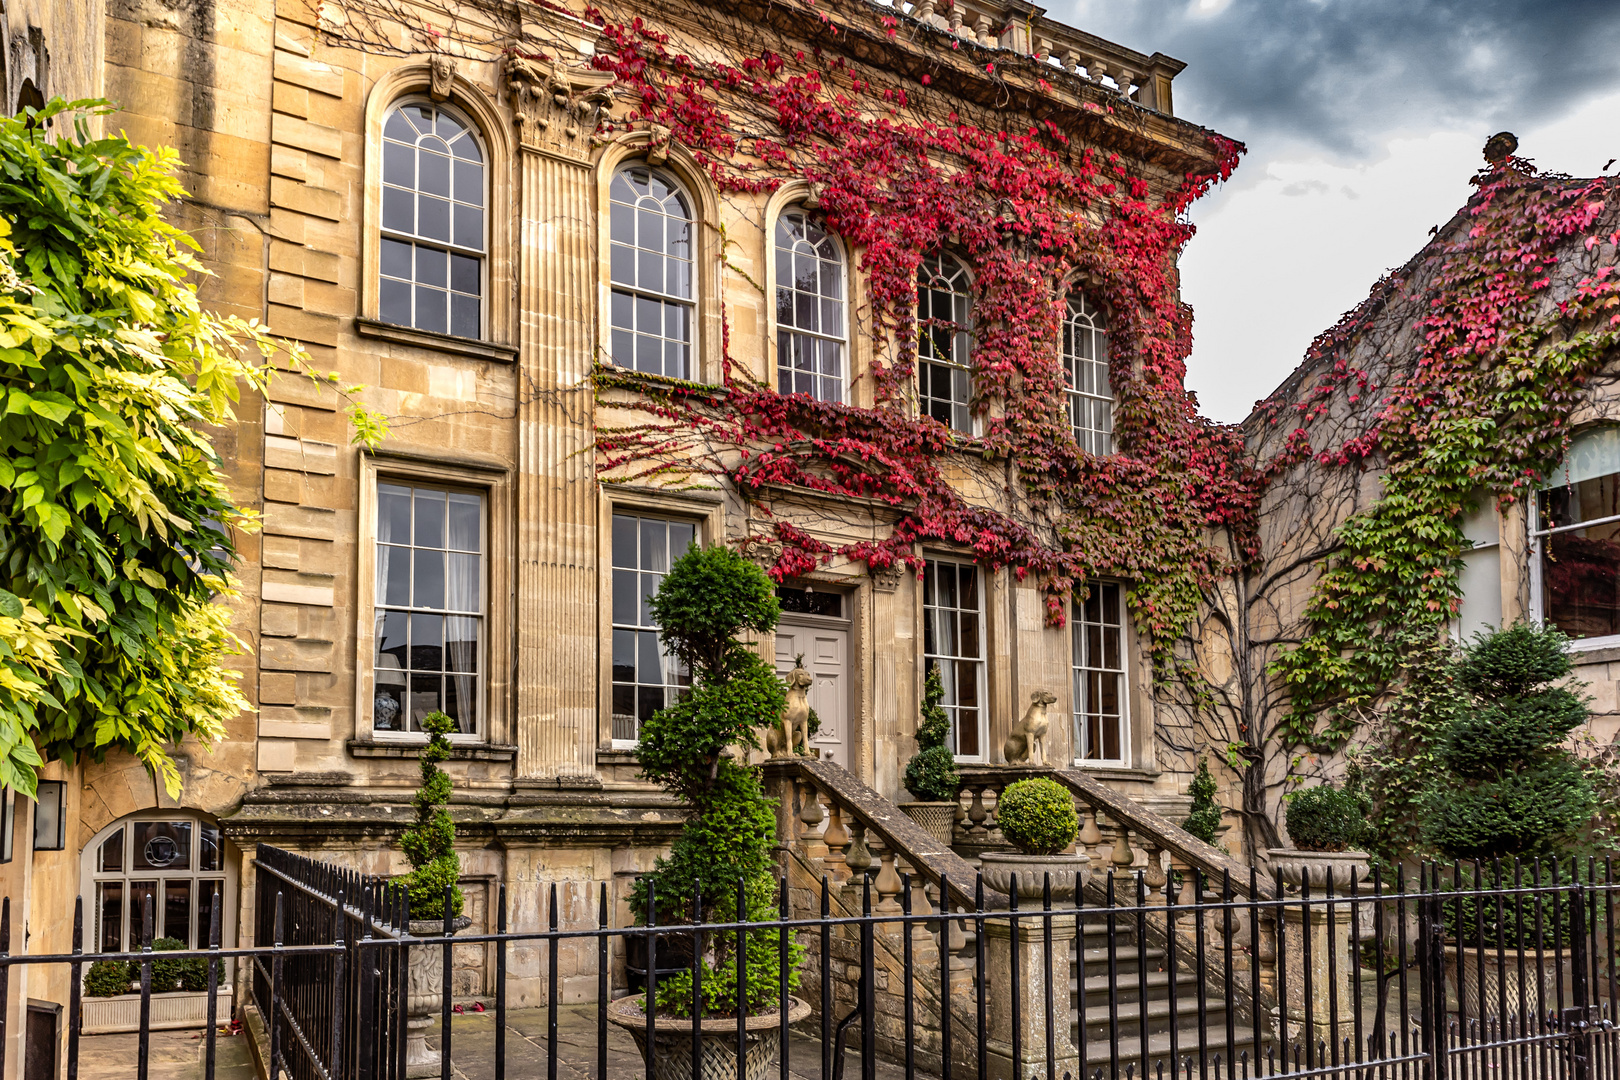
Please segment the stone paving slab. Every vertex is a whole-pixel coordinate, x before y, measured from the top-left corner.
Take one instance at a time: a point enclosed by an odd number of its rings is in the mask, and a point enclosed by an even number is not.
[[[152,1031],[149,1043],[149,1080],[204,1080],[204,1041],[200,1030]],[[81,1041],[79,1071],[80,1080],[126,1080],[137,1075],[138,1039],[136,1033],[85,1036]],[[257,1075],[245,1034],[221,1036],[216,1041],[216,1067],[213,1080],[256,1080]]]

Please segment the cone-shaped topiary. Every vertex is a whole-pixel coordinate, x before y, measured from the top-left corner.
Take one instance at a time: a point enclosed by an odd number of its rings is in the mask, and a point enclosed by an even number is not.
[[[920,719],[915,735],[918,750],[907,763],[904,779],[905,786],[917,800],[925,802],[950,802],[958,798],[962,782],[953,755],[947,745],[950,727],[948,715],[940,704],[945,694],[938,663],[929,666],[925,681],[925,690]]]
[[[1201,756],[1189,790],[1192,800],[1191,811],[1181,826],[1189,833],[1206,843],[1214,844],[1224,809],[1215,801],[1216,784],[1209,770],[1206,759]]]
[[[420,756],[421,785],[413,798],[416,820],[401,836],[401,846],[414,870],[404,878],[409,890],[410,914],[413,919],[444,919],[445,887],[451,888],[451,916],[459,916],[465,902],[457,883],[460,871],[459,859],[453,848],[456,830],[446,806],[451,794],[451,778],[438,767],[450,754],[450,744],[445,735],[456,728],[455,721],[443,712],[434,711],[422,718],[422,726],[430,737]]]
[[[1073,796],[1062,784],[1043,776],[1018,781],[1008,786],[999,797],[996,812],[997,824],[1009,842],[1027,855],[1054,855],[1068,850],[1074,843],[1079,827]]]
[[[1557,631],[1522,624],[1479,637],[1463,658],[1458,673],[1460,684],[1474,695],[1477,707],[1460,712],[1444,732],[1437,750],[1438,773],[1428,792],[1426,838],[1450,858],[1471,859],[1552,854],[1568,846],[1590,821],[1596,802],[1592,786],[1574,756],[1559,744],[1588,717],[1585,701],[1571,690],[1546,685],[1570,672],[1566,637]]]
[[[658,923],[762,921],[777,917],[772,851],[776,829],[775,803],[762,792],[757,769],[742,764],[731,750],[737,745],[758,748],[755,730],[777,722],[785,704],[785,688],[770,665],[737,635],[768,633],[775,628],[780,612],[772,583],[755,564],[724,547],[692,548],[675,562],[650,603],[665,648],[691,671],[692,683],[678,702],[656,713],[642,728],[639,756],[642,774],[686,802],[690,814],[668,856],[658,860],[655,871],[637,882],[632,898],[638,920],[645,920],[648,884],[652,884]],[[735,1016],[739,1006],[750,1015],[777,1005],[779,996],[777,934],[758,931],[745,934],[747,1001],[739,1003],[736,964],[737,932],[711,932],[704,936],[701,1012],[707,1016]],[[658,979],[657,1007],[670,1015],[692,1016],[692,976],[690,971]],[[789,989],[795,988],[802,945],[789,945]],[[738,886],[743,892],[743,912],[738,913]]]

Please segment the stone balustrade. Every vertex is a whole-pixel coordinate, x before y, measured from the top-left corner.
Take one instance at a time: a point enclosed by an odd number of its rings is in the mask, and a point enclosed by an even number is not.
[[[893,18],[927,27],[988,50],[1008,51],[1030,58],[1057,71],[1069,73],[1134,104],[1172,116],[1171,82],[1186,64],[1162,53],[1144,54],[1047,18],[1044,9],[1018,0],[876,0],[870,6],[880,19]]]

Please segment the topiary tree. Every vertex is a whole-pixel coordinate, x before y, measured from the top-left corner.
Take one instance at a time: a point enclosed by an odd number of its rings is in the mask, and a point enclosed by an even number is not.
[[[304,351],[269,338],[256,322],[209,313],[198,302],[197,281],[209,273],[191,254],[198,245],[163,216],[184,193],[176,179],[177,151],[145,149],[120,136],[91,139],[82,108],[111,113],[105,102],[56,102],[0,122],[0,396],[0,626],[0,784],[32,796],[41,759],[101,759],[114,748],[134,754],[177,796],[181,777],[168,749],[190,735],[210,744],[249,706],[222,662],[243,647],[232,633],[229,573],[235,554],[235,525],[251,526],[253,514],[236,507],[211,428],[232,424],[240,387],[263,391],[271,375],[270,356],[309,373]],[[381,437],[381,422],[362,409],[350,413],[364,442]]]
[[[1052,855],[1061,853],[1072,847],[1080,827],[1073,797],[1063,785],[1044,776],[1016,781],[1004,790],[997,801],[996,816],[997,824],[1009,842],[1027,855]]]
[[[404,878],[409,891],[410,916],[414,919],[444,919],[445,889],[451,889],[451,917],[460,916],[464,905],[464,897],[457,884],[460,871],[459,858],[454,851],[455,825],[446,807],[452,790],[451,778],[438,765],[450,756],[449,732],[455,729],[455,721],[443,712],[434,711],[422,718],[422,726],[430,737],[420,756],[421,784],[413,799],[416,821],[401,835],[401,846],[414,870]]]
[[[770,665],[738,636],[772,632],[780,614],[772,582],[755,564],[724,547],[692,548],[676,560],[650,603],[665,649],[691,671],[692,683],[678,702],[656,713],[643,727],[639,751],[642,775],[680,798],[690,809],[681,833],[651,874],[639,880],[632,895],[638,920],[646,918],[648,886],[652,887],[658,923],[769,921],[777,915],[772,850],[775,839],[775,804],[761,789],[758,770],[743,764],[732,751],[738,745],[758,749],[756,729],[776,722],[785,704],[785,688]],[[739,1008],[754,1014],[778,1004],[777,947],[774,933],[746,932],[742,945],[746,950],[747,998],[740,1002],[736,968],[737,931],[705,934],[700,1011],[707,1016],[734,1016]],[[658,979],[657,1007],[674,1015],[692,1015],[692,973],[684,972]],[[794,943],[786,960],[795,970],[803,948]],[[797,987],[797,971],[790,970],[789,989]]]
[[[1285,824],[1288,835],[1298,849],[1308,851],[1337,852],[1361,848],[1369,839],[1369,818],[1372,811],[1371,801],[1356,784],[1341,788],[1328,782],[1291,793],[1286,797]]]
[[[1217,786],[1209,770],[1206,759],[1201,756],[1189,790],[1192,801],[1190,813],[1181,826],[1189,833],[1207,844],[1214,844],[1224,810],[1215,800]]]
[[[1457,670],[1460,685],[1473,697],[1475,708],[1460,710],[1443,733],[1436,753],[1438,768],[1428,793],[1426,839],[1451,859],[1551,855],[1570,846],[1590,822],[1597,801],[1590,780],[1572,753],[1560,744],[1588,718],[1585,699],[1573,690],[1548,685],[1570,673],[1567,637],[1555,629],[1521,624],[1476,637]]]
[[[135,977],[128,962],[124,961],[102,960],[91,964],[86,973],[83,993],[90,997],[112,997],[129,993]]]
[[[945,694],[938,662],[929,665],[925,681],[925,689],[920,718],[915,734],[918,750],[907,763],[904,778],[905,787],[921,802],[950,802],[959,798],[961,779],[952,753],[947,745],[950,727],[948,715],[940,705]]]

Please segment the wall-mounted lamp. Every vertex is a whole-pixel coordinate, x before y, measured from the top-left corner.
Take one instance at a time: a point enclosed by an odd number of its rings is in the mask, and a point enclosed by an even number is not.
[[[37,786],[33,846],[34,851],[56,851],[65,849],[65,781],[52,781],[40,780]]]

